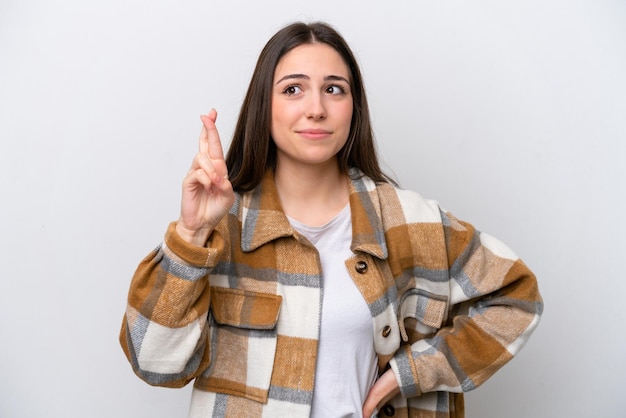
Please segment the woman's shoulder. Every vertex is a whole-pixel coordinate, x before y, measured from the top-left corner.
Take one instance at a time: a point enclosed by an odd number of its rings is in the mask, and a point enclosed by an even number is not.
[[[390,182],[375,182],[367,176],[361,173],[357,169],[353,169],[350,174],[353,182],[356,183],[355,190],[375,194],[382,208],[401,210],[404,214],[409,215],[414,214],[432,221],[441,221],[441,211],[439,203],[436,200],[428,199],[418,192],[413,190],[403,188]],[[408,218],[406,222],[411,222]]]
[[[396,185],[388,183],[381,183],[377,185],[379,193],[381,205],[396,207],[400,209],[407,223],[425,222],[429,223],[433,222],[440,223],[441,219],[442,211],[438,202],[434,200],[426,198],[418,192],[410,189],[404,189]]]
[[[354,168],[350,173],[354,191],[359,195],[359,199],[365,204],[378,208],[377,212],[383,217],[383,221],[386,225],[390,222],[395,225],[400,222],[405,223],[442,223],[442,211],[437,201],[426,198],[416,191],[401,188],[400,186],[387,182],[376,182]]]

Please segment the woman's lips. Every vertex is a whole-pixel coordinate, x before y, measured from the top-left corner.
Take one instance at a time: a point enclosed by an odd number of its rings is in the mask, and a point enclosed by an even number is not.
[[[296,131],[300,135],[310,139],[322,139],[327,137],[331,135],[332,133],[333,132],[327,130],[321,129],[305,129]]]

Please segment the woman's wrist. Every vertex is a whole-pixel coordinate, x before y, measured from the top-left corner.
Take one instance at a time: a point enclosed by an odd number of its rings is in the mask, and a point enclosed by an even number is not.
[[[190,244],[196,246],[200,247],[204,247],[210,235],[214,228],[202,228],[193,230],[188,228],[184,226],[182,222],[179,220],[176,225],[175,229],[177,234],[184,240]]]

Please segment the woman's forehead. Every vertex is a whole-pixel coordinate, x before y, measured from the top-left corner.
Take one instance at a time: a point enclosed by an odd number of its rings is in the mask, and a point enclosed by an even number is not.
[[[301,44],[288,52],[279,60],[274,73],[274,78],[275,82],[288,75],[293,74],[298,74],[310,77],[316,77],[339,76],[350,80],[350,74],[349,69],[342,56],[335,49],[328,45],[323,43]]]

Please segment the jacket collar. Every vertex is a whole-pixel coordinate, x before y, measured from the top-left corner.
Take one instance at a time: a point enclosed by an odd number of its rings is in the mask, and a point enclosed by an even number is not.
[[[242,195],[241,200],[242,210],[241,214],[242,226],[241,247],[243,252],[250,252],[271,241],[282,237],[295,236],[295,231],[289,222],[281,206],[274,180],[274,174],[272,170],[268,170],[259,185],[253,190]],[[388,254],[381,217],[381,208],[375,183],[357,169],[352,168],[349,172],[350,184],[349,182],[350,193],[349,200],[351,211],[353,234],[351,248],[353,252],[362,251],[381,259],[387,258]]]

